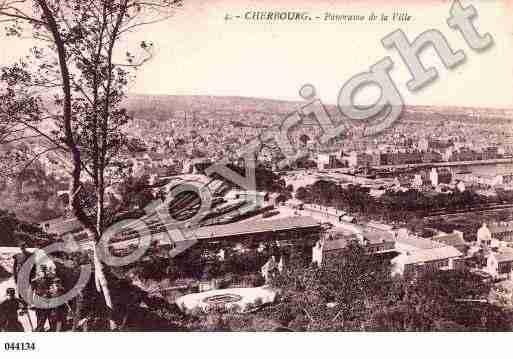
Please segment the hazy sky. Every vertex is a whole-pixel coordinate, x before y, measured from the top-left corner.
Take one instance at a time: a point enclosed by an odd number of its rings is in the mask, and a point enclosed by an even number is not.
[[[353,75],[365,71],[385,56],[390,56],[395,64],[392,75],[407,104],[480,106],[487,107],[513,107],[513,7],[502,0],[462,1],[463,6],[474,4],[480,16],[474,22],[481,33],[489,32],[494,37],[495,45],[484,53],[475,53],[467,45],[459,33],[449,28],[446,23],[452,2],[439,0],[423,1],[336,1],[302,0],[272,1],[227,0],[185,1],[183,9],[177,12],[175,16],[165,22],[149,26],[135,35],[133,39],[150,39],[157,45],[157,56],[139,72],[137,81],[131,85],[131,91],[137,93],[164,94],[232,95],[298,100],[298,89],[305,83],[314,84],[321,99],[328,103],[335,103],[341,86]],[[423,58],[426,65],[436,65],[439,71],[439,78],[423,90],[412,95],[405,87],[410,75],[395,50],[386,50],[381,44],[380,39],[398,28],[402,29],[411,40],[424,31],[432,28],[440,30],[447,38],[454,50],[463,49],[468,61],[451,71],[446,70],[430,48],[424,52]],[[399,12],[406,12],[414,18],[409,22],[344,23],[316,21],[309,23],[225,20],[226,14],[243,16],[245,12],[254,10],[309,11],[314,15],[324,17],[325,12],[363,15]],[[2,40],[12,51],[1,55],[1,61],[7,61],[18,54],[11,41]],[[374,92],[360,98],[373,100]]]

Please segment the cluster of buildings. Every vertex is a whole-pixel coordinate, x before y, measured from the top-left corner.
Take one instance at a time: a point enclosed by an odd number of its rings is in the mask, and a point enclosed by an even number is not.
[[[320,267],[338,259],[351,242],[360,244],[368,255],[391,263],[391,275],[409,276],[417,273],[434,270],[458,269],[468,265],[469,259],[477,253],[483,253],[485,259],[478,268],[497,279],[511,279],[513,263],[513,223],[488,223],[479,229],[476,243],[466,243],[461,232],[440,233],[430,238],[421,238],[405,230],[378,223],[355,224],[351,216],[345,213],[336,213],[337,221],[346,224],[326,229],[319,220],[305,214],[302,205],[296,204],[294,215],[248,220],[238,220],[275,210],[273,200],[266,197],[260,212],[246,212],[240,211],[247,199],[240,193],[231,198],[232,192],[222,196],[203,226],[187,231],[183,241],[173,242],[168,250],[171,257],[177,258],[199,243],[220,246],[252,242],[307,246],[311,251],[311,261]],[[499,122],[484,127],[478,120],[461,127],[461,120],[442,117],[434,120],[432,110],[407,111],[402,121],[376,138],[334,140],[327,144],[317,143],[318,127],[298,129],[294,135],[296,144],[304,149],[315,173],[300,173],[284,179],[296,189],[321,179],[344,183],[353,183],[370,187],[376,196],[388,189],[436,189],[445,188],[463,191],[470,186],[493,188],[513,182],[513,174],[505,173],[490,175],[429,166],[416,171],[374,174],[357,172],[362,168],[375,168],[379,167],[504,159],[513,157],[513,136],[507,126]],[[247,106],[231,110],[210,110],[206,107],[191,112],[175,111],[170,115],[152,120],[135,118],[130,123],[129,131],[134,141],[134,150],[123,153],[117,159],[134,177],[149,176],[151,185],[156,187],[161,178],[171,178],[163,188],[167,192],[190,174],[197,176],[209,164],[222,158],[237,159],[235,154],[265,129],[276,125],[284,116],[266,113],[264,108]],[[59,218],[41,223],[44,230],[58,237],[72,235],[82,243],[88,244],[88,237],[76,219]],[[58,179],[67,179],[71,170],[68,160],[51,153],[39,159],[44,169]],[[277,147],[264,147],[258,155],[259,161],[272,167],[279,155]],[[284,260],[271,258],[261,273],[267,278],[271,270],[284,268]],[[156,238],[167,230],[166,223],[151,223],[148,235]],[[131,245],[141,240],[140,235],[128,233],[115,246]],[[68,188],[58,188],[64,195]],[[342,169],[336,173],[327,169]],[[218,255],[224,257],[222,247]],[[161,245],[169,243],[162,238]],[[469,119],[477,116],[470,112]],[[106,177],[115,178],[108,173]]]
[[[341,255],[347,248],[351,242],[357,243],[363,247],[366,254],[373,255],[391,253],[395,252],[395,240],[394,235],[388,231],[372,230],[352,223],[351,230],[341,230],[338,228],[333,228],[324,233],[322,238],[318,241],[312,249],[312,262],[320,266],[326,265],[330,263],[336,262]]]
[[[497,281],[513,279],[513,221],[485,224],[477,231],[477,242],[466,242],[463,237],[463,233],[455,230],[451,233],[439,233],[429,238],[423,238],[408,232],[405,228],[397,229],[387,225],[377,225],[371,222],[365,225],[358,225],[352,224],[350,232],[336,229],[326,231],[312,249],[312,262],[320,267],[338,260],[351,242],[357,243],[363,246],[367,254],[391,263],[391,276],[404,276],[411,277],[428,271],[443,270],[455,270],[467,268]]]
[[[413,235],[409,235],[404,231],[399,231],[396,239],[396,247],[399,255],[393,258],[391,262],[392,266],[392,275],[398,275],[409,276],[427,271],[454,269],[461,269],[464,265],[463,258],[464,252],[460,251],[457,247],[461,249],[463,238],[462,233],[443,234],[432,238],[421,238]]]
[[[467,171],[468,172],[458,172],[453,174],[453,180],[457,182],[461,182],[467,185],[475,186],[485,188],[493,188],[507,184],[511,184],[511,175],[495,174],[478,174]]]
[[[477,238],[476,245],[469,249],[473,253],[479,252],[483,255],[485,267],[483,270],[493,277],[498,279],[511,280],[513,275],[512,271],[513,267],[513,222],[494,222],[492,223],[484,223],[479,229],[477,233]]]
[[[345,233],[337,230],[329,232],[315,244],[312,250],[312,261],[320,266],[337,260],[347,248],[349,243],[356,242],[362,246],[367,254],[381,259],[391,263],[391,276],[410,276],[427,271],[454,269],[462,268],[464,264],[463,260],[465,243],[461,232],[456,232],[449,234],[441,234],[429,239],[416,236],[410,233],[404,228],[396,230],[390,226],[382,225],[378,227],[372,222],[364,226],[358,225],[352,225],[353,233]]]
[[[505,152],[496,146],[487,147],[477,150],[471,150],[467,148],[462,148],[456,149],[453,144],[448,145],[445,149],[427,147],[427,148],[392,147],[387,145],[364,149],[359,151],[355,150],[348,152],[341,151],[330,153],[319,153],[316,157],[316,161],[319,169],[329,169],[345,167],[354,167],[352,168],[367,167],[392,166],[422,164],[428,164],[448,162],[483,161],[488,160],[501,159],[505,158]]]
[[[477,233],[477,241],[473,243],[466,242],[461,232],[444,233],[440,232],[429,238],[422,238],[403,228],[397,228],[390,225],[372,221],[362,224],[355,223],[350,215],[343,211],[325,212],[296,200],[290,200],[286,208],[279,207],[273,194],[259,193],[262,203],[268,204],[263,212],[252,212],[246,220],[231,220],[223,224],[211,222],[197,228],[188,229],[181,240],[170,243],[164,234],[167,228],[167,223],[153,223],[147,235],[156,240],[155,245],[162,247],[170,257],[178,259],[198,244],[215,249],[217,258],[224,260],[225,248],[237,248],[241,252],[248,243],[255,243],[260,246],[275,244],[282,248],[298,246],[311,251],[311,262],[321,267],[340,259],[351,243],[357,243],[364,248],[365,254],[379,262],[384,260],[391,265],[390,275],[408,277],[429,271],[471,268],[498,280],[511,280],[513,275],[513,222],[484,223]],[[41,222],[42,228],[48,233],[61,238],[71,235],[87,250],[90,246],[90,240],[77,219],[59,219]],[[232,190],[222,194],[224,201],[213,207],[212,218],[221,217],[241,209],[237,205],[250,199],[244,191]],[[287,259],[271,257],[261,270],[262,275],[267,281],[275,270],[281,271],[287,264]],[[132,248],[143,239],[137,234],[133,236],[127,234],[111,246],[115,249]],[[183,174],[170,180],[166,190],[187,179],[207,180],[204,175],[192,175]],[[439,176],[435,168],[417,181],[428,181],[433,185],[439,185]],[[277,216],[256,216],[271,211],[277,212]],[[219,210],[229,206],[229,212]],[[475,257],[481,258],[476,266]],[[316,210],[322,211],[317,217]],[[319,216],[326,216],[324,221]]]

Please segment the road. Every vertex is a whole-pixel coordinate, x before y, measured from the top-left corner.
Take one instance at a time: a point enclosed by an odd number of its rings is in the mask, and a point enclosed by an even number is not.
[[[513,210],[513,204],[508,204],[510,205],[503,205],[495,207],[485,208],[478,208],[467,210],[463,210],[454,212],[429,214],[423,217],[424,218],[436,218],[440,217],[443,218],[452,217],[456,217],[471,213],[479,213],[494,212],[508,210]]]
[[[360,233],[360,227],[348,222],[340,221],[338,216],[342,215],[342,211],[339,211],[333,208],[329,208],[320,206],[305,204],[304,209],[298,212],[302,215],[306,215],[318,220],[322,223],[323,222],[329,222],[335,227],[351,233]]]
[[[405,168],[428,167],[450,167],[465,166],[476,165],[499,164],[504,164],[513,163],[513,158],[504,158],[500,159],[491,159],[485,160],[465,161],[443,162],[420,163],[416,164],[387,165],[372,166],[373,169],[401,169]]]
[[[370,166],[374,169],[399,169],[423,167],[451,167],[462,166],[477,165],[500,164],[506,164],[513,163],[513,158],[499,158],[497,159],[478,160],[470,161],[463,161],[441,162],[418,163],[412,164],[386,165]],[[328,169],[318,170],[317,168],[301,169],[297,169],[285,171],[285,170],[279,172],[284,172],[288,174],[301,174],[308,173],[313,174],[337,172],[342,173],[349,173],[351,172],[350,168],[344,167],[339,168]]]

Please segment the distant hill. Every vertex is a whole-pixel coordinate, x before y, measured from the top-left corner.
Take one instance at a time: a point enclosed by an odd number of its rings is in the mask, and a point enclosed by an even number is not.
[[[173,113],[183,111],[192,112],[211,111],[232,113],[235,112],[257,112],[273,114],[281,114],[290,112],[296,109],[297,106],[305,103],[254,98],[214,96],[185,96],[163,95],[130,95],[125,104],[126,108],[138,117],[145,117],[145,115],[152,114],[158,116],[168,116]]]
[[[300,107],[305,105],[305,101],[285,101],[261,98],[214,96],[187,96],[165,95],[145,95],[135,94],[129,96],[125,103],[126,108],[135,116],[141,118],[167,119],[175,113],[184,111],[191,113],[204,111],[208,112],[231,113],[251,112],[272,115],[284,115],[296,110]],[[508,119],[513,119],[513,109],[472,108],[468,107],[428,106],[405,106],[405,114],[428,114],[432,113],[442,116],[461,118],[480,120],[495,119],[503,120]],[[328,112],[336,111],[336,105],[327,105]]]

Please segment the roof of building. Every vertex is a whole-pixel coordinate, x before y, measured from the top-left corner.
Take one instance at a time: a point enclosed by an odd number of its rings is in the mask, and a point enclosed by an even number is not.
[[[432,240],[419,237],[415,236],[409,236],[406,238],[400,238],[399,236],[396,242],[400,245],[404,245],[407,246],[412,247],[419,250],[424,250],[437,248],[444,247],[445,245],[441,243]]]
[[[505,252],[501,252],[499,253],[495,253],[494,255],[498,262],[513,262],[513,253]]]
[[[342,237],[337,239],[324,241],[323,247],[322,248],[323,252],[338,250],[346,248],[349,242],[349,239],[347,238]]]
[[[375,228],[380,230],[389,231],[393,230],[393,226],[379,222],[370,220],[367,224],[368,228],[369,227]]]
[[[359,234],[351,233],[347,231],[340,230],[340,228],[332,230],[328,232],[330,239],[324,241],[323,251],[337,250],[340,249],[345,248],[350,241],[359,241]],[[380,244],[388,242],[395,242],[393,234],[389,232],[379,231],[375,231],[364,229],[361,234],[363,238],[367,240],[367,244]]]
[[[393,233],[385,231],[377,231],[369,230],[365,229],[362,234],[365,239],[371,244],[378,244],[386,242],[391,242],[395,241],[395,238]]]
[[[320,227],[320,223],[311,217],[305,216],[295,216],[271,220],[261,221],[239,222],[230,224],[200,227],[190,233],[195,237],[199,239],[216,238],[247,234],[252,234],[270,232],[282,231],[300,228],[313,228]]]
[[[455,248],[451,246],[443,246],[445,247],[434,248],[422,250],[417,251],[407,255],[404,264],[419,264],[434,261],[441,260],[458,257],[463,254]]]
[[[357,233],[359,234],[361,232],[356,232],[353,228],[350,228],[338,226],[334,226],[326,231],[326,233],[327,237],[331,237],[333,239],[337,239],[342,236],[348,236],[356,239],[357,237]]]
[[[491,233],[499,233],[513,231],[513,222],[501,222],[497,223],[492,223],[488,224],[488,227]]]
[[[431,238],[435,241],[445,244],[445,245],[458,247],[459,246],[466,246],[467,244],[459,233],[451,233],[450,234],[446,234],[433,237]]]

